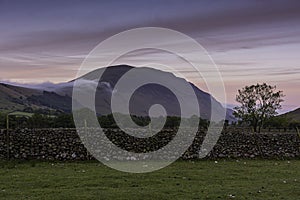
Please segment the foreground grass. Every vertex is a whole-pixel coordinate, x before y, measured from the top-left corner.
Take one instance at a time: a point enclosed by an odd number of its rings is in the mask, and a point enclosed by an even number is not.
[[[234,199],[299,199],[300,195],[300,160],[283,161],[273,160],[221,160],[217,161],[179,161],[159,171],[145,174],[131,174],[116,171],[96,162],[73,162],[69,163],[41,162],[30,162],[0,161],[0,198],[3,199]]]

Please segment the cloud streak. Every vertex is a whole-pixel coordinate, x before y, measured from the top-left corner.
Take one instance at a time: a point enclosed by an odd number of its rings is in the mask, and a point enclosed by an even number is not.
[[[234,91],[238,88],[253,82],[266,81],[283,84],[286,92],[294,97],[288,103],[294,105],[300,97],[293,94],[299,85],[300,66],[299,62],[300,42],[299,9],[300,1],[228,1],[224,2],[198,1],[151,1],[109,2],[103,3],[96,1],[30,1],[22,2],[0,1],[0,22],[1,26],[0,39],[0,79],[28,82],[61,82],[73,79],[83,59],[98,43],[111,36],[127,29],[146,26],[155,26],[169,28],[180,31],[194,38],[207,49],[219,67],[228,88],[230,102],[234,101]],[[151,58],[154,62],[157,57],[163,55],[156,51],[134,53],[126,57],[132,62],[136,59]],[[200,80],[193,80],[193,71],[182,68],[177,70],[197,84]],[[171,56],[166,58],[172,61]],[[172,62],[177,62],[175,58]]]

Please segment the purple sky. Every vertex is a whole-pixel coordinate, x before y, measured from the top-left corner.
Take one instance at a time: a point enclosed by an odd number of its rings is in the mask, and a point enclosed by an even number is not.
[[[206,48],[220,69],[226,88],[228,103],[233,104],[237,89],[249,84],[265,82],[275,85],[285,93],[285,108],[291,109],[299,106],[300,93],[298,92],[300,87],[300,1],[294,1],[157,1],[123,1],[111,3],[110,1],[103,2],[99,1],[29,1],[0,0],[0,80],[5,80],[21,82],[61,82],[70,80],[74,78],[83,59],[98,43],[111,36],[127,29],[148,26],[155,26],[169,28],[182,32],[194,38]],[[188,79],[203,88],[201,81],[194,78],[192,73],[186,75]]]

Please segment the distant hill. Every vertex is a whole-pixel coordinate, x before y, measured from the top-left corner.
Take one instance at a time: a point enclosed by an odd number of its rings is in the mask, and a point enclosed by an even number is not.
[[[285,117],[290,120],[292,121],[296,121],[300,122],[300,108],[297,109],[292,111],[281,115],[279,116]]]
[[[0,110],[9,110],[7,111],[16,110],[22,110],[26,108],[27,107],[35,107],[37,106],[33,105],[27,101],[27,98],[33,95],[40,95],[41,91],[36,90],[23,87],[15,86],[7,84],[1,83],[0,84]]]
[[[63,112],[70,113],[72,108],[72,95],[74,80],[73,81],[58,84],[54,86],[35,89],[10,85],[2,83],[0,85],[0,110],[18,110],[22,111],[25,109],[46,109],[57,110]],[[104,115],[112,113],[110,103],[113,89],[118,81],[125,73],[134,68],[134,67],[126,65],[119,65],[105,68],[101,68],[87,74],[79,78],[83,84],[97,84],[96,101],[96,110],[98,114]],[[157,84],[148,84],[141,87],[135,92],[130,101],[130,112],[135,115],[144,116],[148,114],[149,107],[154,104],[160,104],[164,106],[169,116],[180,116],[180,108],[179,103],[174,94],[164,87]],[[225,110],[227,114],[226,119],[233,121],[235,120],[230,109],[226,109],[209,94],[201,90],[191,83],[190,83],[198,99],[201,117],[205,119],[210,119],[211,103],[215,105],[217,110],[221,113]],[[146,70],[162,78],[161,80],[166,80],[174,82],[182,82],[189,83],[185,80],[177,77],[170,73],[154,69],[148,68]],[[95,80],[103,73],[103,74],[98,84]],[[185,95],[185,91],[179,91],[184,95]],[[122,93],[119,97],[122,98]],[[135,69],[142,70],[140,68]]]
[[[69,112],[71,111],[72,102],[70,96],[60,95],[52,91],[48,91],[39,89],[35,89],[17,86],[12,85],[4,83],[0,83],[0,111],[8,112],[13,111],[21,111],[32,112],[38,110],[42,112],[50,111]]]

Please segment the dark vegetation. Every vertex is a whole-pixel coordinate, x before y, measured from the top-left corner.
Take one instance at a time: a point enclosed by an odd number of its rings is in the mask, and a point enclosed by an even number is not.
[[[55,115],[49,115],[45,114],[35,113],[31,117],[23,116],[9,116],[9,128],[13,129],[20,128],[75,128],[72,114],[68,114],[62,113]],[[280,116],[274,116],[265,121],[262,129],[265,131],[272,131],[276,130],[281,131],[294,130],[298,127],[300,127],[300,122],[289,118],[284,115]],[[118,128],[112,114],[108,115],[98,117],[99,123],[103,128]],[[181,121],[180,117],[168,117],[165,124],[164,128],[175,128],[179,126]],[[146,126],[151,122],[149,117],[136,116],[132,116],[133,121],[137,124],[141,126]],[[6,129],[6,123],[7,113],[0,113],[0,129]],[[229,126],[247,126],[242,121],[235,123],[231,123],[226,120],[224,124],[225,127]],[[207,128],[209,124],[209,121],[204,119],[200,119],[199,126],[203,128]]]
[[[24,116],[9,116],[9,127],[10,129],[23,128],[71,128],[75,127],[74,124],[73,119],[71,114],[60,114],[56,116],[49,115],[45,115],[36,113],[31,116],[32,117]],[[7,126],[7,114],[0,113],[0,128],[4,130]]]
[[[30,117],[26,116],[9,116],[9,128],[15,129],[16,128],[75,128],[73,119],[73,115],[71,114],[62,113],[55,116],[51,115],[36,113]],[[98,117],[99,124],[104,128],[118,128],[116,123],[112,114],[108,115]],[[180,117],[171,116],[167,118],[164,128],[175,128],[179,126],[181,121]],[[132,116],[133,121],[137,124],[141,126],[145,126],[149,125],[150,121],[150,117],[136,116]],[[5,130],[6,126],[6,122],[7,114],[0,113],[0,128]],[[200,127],[206,127],[209,125],[209,121],[204,119],[200,119],[199,124]]]

